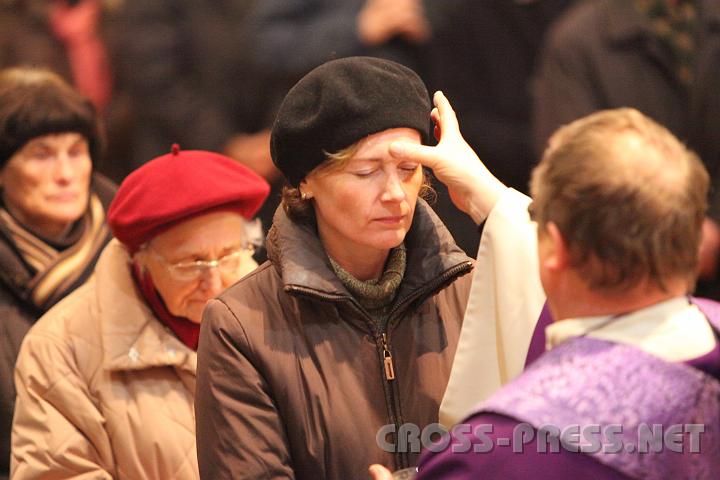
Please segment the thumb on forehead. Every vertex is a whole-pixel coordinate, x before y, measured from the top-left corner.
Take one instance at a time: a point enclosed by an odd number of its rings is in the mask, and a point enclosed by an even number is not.
[[[391,156],[397,159],[414,161],[432,169],[438,162],[437,154],[435,151],[435,147],[426,146],[415,143],[402,141],[395,141],[390,144],[389,148],[389,152]]]

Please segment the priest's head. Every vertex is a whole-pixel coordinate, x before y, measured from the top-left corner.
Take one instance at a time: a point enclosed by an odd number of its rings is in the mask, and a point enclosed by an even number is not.
[[[541,278],[555,319],[600,314],[617,313],[638,308],[661,299],[690,292],[695,282],[702,225],[707,207],[708,174],[698,157],[666,129],[633,108],[597,112],[563,127],[553,135],[540,163],[533,172],[531,187],[533,201],[530,208],[533,219],[537,221]]]

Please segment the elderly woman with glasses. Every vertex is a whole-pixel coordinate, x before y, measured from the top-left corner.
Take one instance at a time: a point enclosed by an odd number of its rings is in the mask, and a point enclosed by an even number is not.
[[[269,193],[269,186],[260,177],[227,157],[204,151],[180,151],[176,145],[171,153],[154,159],[129,175],[121,185],[109,211],[108,222],[115,237],[104,250],[89,281],[40,319],[27,335],[20,352],[16,370],[17,402],[13,425],[11,471],[13,479],[37,478],[176,479],[197,479],[199,475],[196,457],[194,411],[197,345],[202,312],[206,302],[256,267],[252,254],[257,229],[251,220]]]

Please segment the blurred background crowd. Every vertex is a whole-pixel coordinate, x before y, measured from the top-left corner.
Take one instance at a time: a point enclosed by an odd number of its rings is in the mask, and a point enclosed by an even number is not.
[[[720,109],[716,83],[720,68],[720,2],[714,0],[233,0],[5,0],[0,2],[0,67],[23,64],[49,67],[60,73],[96,104],[107,125],[107,148],[98,169],[118,183],[138,165],[165,152],[174,141],[186,148],[221,151],[253,168],[275,187],[260,216],[267,227],[278,201],[280,177],[270,161],[268,138],[275,111],[290,86],[314,67],[330,59],[356,55],[376,56],[395,60],[418,71],[430,90],[442,89],[455,106],[469,142],[492,171],[507,185],[526,192],[530,171],[551,132],[560,125],[602,108],[634,106],[666,126],[698,152],[713,175],[720,153],[720,134],[715,115]],[[479,239],[471,222],[451,207],[447,194],[440,188],[435,205],[461,247],[473,255]],[[708,252],[716,251],[720,236],[716,223],[707,223]],[[704,267],[707,277],[714,275],[715,257],[708,255]]]
[[[93,152],[93,169],[117,183],[148,160],[168,152],[171,145],[221,152],[255,171],[270,184],[272,193],[258,215],[268,229],[284,180],[271,161],[269,139],[275,113],[290,87],[312,69],[331,59],[362,55],[392,59],[417,71],[431,91],[442,90],[454,105],[466,139],[487,166],[504,184],[527,193],[529,176],[551,133],[559,126],[600,109],[633,106],[668,128],[700,156],[711,176],[710,210],[702,231],[699,294],[720,298],[716,275],[720,242],[720,201],[717,187],[720,153],[720,0],[89,0],[0,0],[0,69],[18,65],[51,68],[92,102],[103,122],[104,152]],[[443,185],[435,184],[437,199],[433,205],[457,241],[471,257],[477,252],[479,237],[474,221],[454,208]],[[11,366],[15,355],[2,352]],[[2,451],[9,449],[3,437]]]
[[[419,72],[431,91],[442,88],[456,107],[467,138],[490,168],[506,183],[525,192],[535,154],[531,132],[531,101],[530,80],[543,37],[550,23],[571,5],[572,0],[513,1],[509,0],[445,0],[441,1],[395,0],[158,0],[140,2],[124,0],[7,0],[0,2],[0,67],[19,65],[45,66],[57,71],[93,101],[106,120],[107,147],[98,169],[117,183],[143,162],[167,152],[173,141],[185,148],[221,151],[255,169],[278,190],[282,180],[270,161],[269,131],[275,111],[288,89],[309,70],[330,59],[356,55],[376,56],[395,60]],[[440,189],[436,205],[461,246],[472,255],[477,250],[478,235],[472,222],[452,207],[446,193]],[[267,228],[280,197],[273,193],[260,214]]]

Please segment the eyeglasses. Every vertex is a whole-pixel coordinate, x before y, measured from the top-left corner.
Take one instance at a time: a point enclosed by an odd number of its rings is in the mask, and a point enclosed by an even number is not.
[[[147,250],[165,266],[176,280],[183,282],[189,282],[197,279],[213,268],[218,268],[221,274],[228,276],[235,274],[239,269],[243,260],[250,257],[254,251],[254,247],[250,245],[231,252],[217,259],[211,260],[200,260],[184,262],[171,263],[151,247],[147,247]]]

